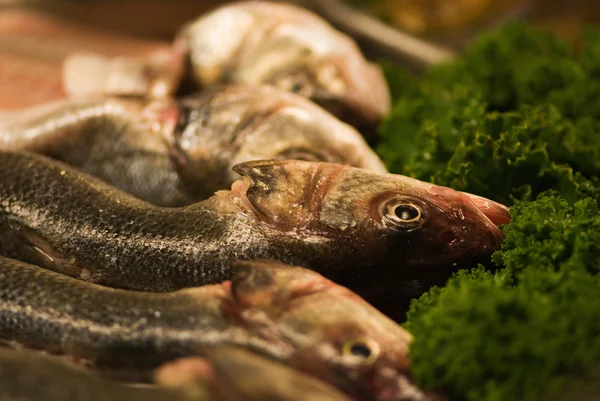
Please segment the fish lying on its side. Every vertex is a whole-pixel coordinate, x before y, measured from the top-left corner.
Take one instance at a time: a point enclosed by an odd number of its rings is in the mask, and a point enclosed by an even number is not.
[[[314,13],[295,5],[264,1],[243,1],[222,6],[187,24],[176,37],[171,56],[164,59],[176,60],[179,56],[187,59],[189,79],[201,87],[217,84],[246,83],[253,84],[268,84],[307,97],[326,108],[338,117],[359,125],[373,125],[390,112],[390,96],[387,84],[379,67],[367,61],[357,45],[350,37],[335,29],[323,19]],[[109,59],[89,52],[70,56],[66,61],[64,72],[65,81],[97,82],[97,93],[109,94],[99,76],[119,73],[119,68]],[[165,62],[151,60],[146,64],[149,69],[157,71],[169,71]],[[169,79],[173,86],[163,89],[164,93],[174,94],[182,80]],[[70,94],[74,96],[91,91],[79,91],[80,85],[72,84]],[[138,71],[144,73],[143,63],[139,64]],[[128,72],[132,77],[136,73],[132,70]]]
[[[466,265],[485,260],[501,245],[504,236],[496,224],[508,223],[510,217],[508,208],[483,198],[398,175],[384,174],[337,164],[299,161],[257,161],[237,165],[234,170],[244,177],[233,183],[231,191],[220,191],[208,200],[180,208],[155,207],[62,163],[37,154],[0,151],[0,165],[4,167],[0,179],[0,254],[18,259],[103,285],[140,290],[167,291],[190,286],[218,283],[231,277],[231,259],[276,259],[310,268],[370,299],[373,295],[414,296],[406,293],[405,283],[420,279],[425,288],[434,274],[450,275],[457,262]]]
[[[220,347],[204,351],[202,357],[187,357],[167,363],[156,370],[155,375],[156,386],[136,386],[108,380],[60,359],[25,350],[0,349],[0,401],[189,401],[298,401],[308,399],[318,401],[351,401],[344,394],[329,385],[279,363],[252,352],[234,347]]]
[[[122,380],[149,380],[139,375],[173,359],[197,354],[201,349],[218,345],[231,345],[251,349],[281,361],[292,367],[330,383],[354,397],[376,400],[418,399],[422,394],[408,379],[407,347],[411,339],[410,334],[349,290],[334,283],[312,271],[271,261],[238,262],[232,266],[238,269],[231,280],[220,284],[186,289],[168,293],[139,292],[109,288],[85,282],[11,259],[0,256],[0,337],[10,343],[66,355]]]
[[[384,172],[385,166],[357,131],[303,97],[267,86],[231,85],[210,90],[181,99],[164,100],[147,103],[133,100],[96,98],[87,100],[67,100],[0,116],[0,150],[19,150],[43,153],[68,163],[140,198],[161,206],[181,206],[211,196],[215,191],[228,188],[239,175],[231,170],[235,164],[260,159],[295,159],[334,162]]]

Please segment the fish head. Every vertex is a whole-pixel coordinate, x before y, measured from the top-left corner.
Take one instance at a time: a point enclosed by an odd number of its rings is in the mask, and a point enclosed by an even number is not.
[[[232,185],[232,193],[267,226],[282,234],[288,248],[305,246],[307,266],[318,265],[329,277],[341,280],[343,272],[351,274],[363,284],[381,286],[382,281],[400,277],[417,278],[439,268],[446,269],[456,263],[470,263],[489,257],[501,244],[504,236],[497,225],[507,223],[510,217],[508,208],[487,199],[399,175],[379,173],[337,164],[296,161],[255,161],[236,166],[236,171],[245,177]],[[350,277],[344,277],[342,283],[347,284]]]
[[[285,365],[281,362],[244,348],[232,346],[219,346],[210,349],[204,348],[198,352],[201,356],[181,358],[167,363],[155,371],[155,380],[159,385],[185,391],[190,396],[210,394],[214,397],[188,397],[192,399],[247,400],[299,401],[308,399],[319,401],[349,401],[350,399],[341,392],[330,385]]]
[[[236,261],[237,272],[232,281],[231,287],[233,296],[240,307],[246,310],[260,310],[258,321],[264,321],[266,315],[279,334],[292,344],[294,352],[286,359],[296,368],[330,383],[339,388],[355,399],[369,399],[381,401],[406,400],[423,400],[424,394],[411,383],[409,376],[408,346],[412,338],[409,333],[350,290],[338,285],[315,272],[301,267],[285,265],[274,260]],[[253,326],[248,321],[245,326]]]
[[[248,98],[248,106],[242,119],[252,122],[251,129],[240,130],[235,142],[238,146],[230,162],[231,168],[237,164],[254,160],[293,160],[316,161],[342,164],[382,172],[388,172],[384,164],[356,129],[338,119],[321,107],[300,96],[265,85],[246,85],[237,87],[242,91],[252,92],[252,96]],[[240,179],[239,175],[232,171],[235,179]]]
[[[348,124],[344,123],[322,108],[303,97],[265,85],[234,84],[224,86],[220,85],[169,103],[158,116],[158,121],[169,129],[164,131],[163,136],[168,146],[179,175],[188,189],[201,188],[209,195],[228,186],[241,176],[232,170],[235,165],[248,161],[271,159],[275,160],[290,159],[339,163],[381,172],[387,171],[384,164],[358,131]]]
[[[356,45],[344,36],[328,32],[341,44],[341,49],[334,49],[335,44],[326,52],[315,48],[314,42],[305,45],[304,41],[295,43],[298,49],[293,56],[276,66],[272,66],[260,80],[256,76],[252,80],[239,78],[240,82],[259,82],[277,87],[282,90],[302,96],[309,99],[343,120],[359,125],[373,125],[389,114],[391,107],[391,99],[387,83],[380,67],[366,60]],[[315,35],[302,32],[303,37]]]
[[[194,77],[202,87],[216,83],[227,84],[241,83],[270,85],[312,100],[344,119],[350,116],[352,121],[374,123],[389,113],[391,104],[388,86],[380,68],[367,60],[353,39],[335,28],[317,14],[296,5],[275,2],[245,1],[219,7],[189,24],[181,31],[178,42],[189,54]]]
[[[313,100],[343,120],[359,127],[371,128],[388,115],[391,109],[391,97],[387,81],[380,66],[366,60],[354,43],[348,43],[347,48],[356,48],[347,52],[350,56],[331,55],[322,63],[332,70],[338,71],[338,81],[343,83],[342,89],[338,89],[336,93],[325,87],[313,95]]]

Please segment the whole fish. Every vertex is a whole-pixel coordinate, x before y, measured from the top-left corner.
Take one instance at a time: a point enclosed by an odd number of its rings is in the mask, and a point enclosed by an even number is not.
[[[387,84],[380,68],[366,60],[353,39],[334,28],[317,14],[295,5],[265,1],[243,1],[224,5],[187,24],[178,34],[173,45],[171,61],[183,56],[187,60],[189,80],[201,87],[216,84],[244,83],[273,85],[309,98],[326,108],[338,117],[359,125],[373,125],[390,112],[390,96]],[[65,63],[64,79],[95,82],[98,75],[111,75],[111,71],[118,71],[107,57],[102,57],[89,52],[70,56]],[[168,69],[168,63],[149,61],[150,68],[159,71]],[[172,86],[164,89],[164,93],[176,93],[178,80],[170,79]],[[73,85],[72,97],[79,94],[77,85]],[[185,86],[186,79],[182,78],[179,83]],[[140,64],[138,69],[142,74],[144,69]],[[99,89],[96,93],[110,93]]]
[[[85,280],[110,286],[140,290],[167,291],[190,286],[218,283],[231,277],[231,259],[276,259],[310,268],[368,297],[378,294],[406,295],[403,283],[425,282],[436,272],[448,276],[456,263],[471,265],[476,261],[486,261],[503,240],[503,234],[496,224],[508,223],[510,217],[508,208],[483,198],[398,175],[384,174],[338,164],[297,161],[256,161],[237,165],[234,170],[245,177],[233,183],[231,191],[220,191],[205,201],[180,208],[160,208],[128,195],[103,182],[64,164],[36,154],[0,151],[0,254],[42,266]]]
[[[277,362],[260,356],[253,352],[234,347],[219,347],[203,353],[202,357],[190,357],[172,361],[158,368],[154,375],[157,386],[136,386],[108,380],[63,360],[26,350],[0,349],[0,401],[68,401],[252,401],[276,400],[281,401],[311,400],[334,401],[350,401],[345,395],[331,386]]]
[[[0,257],[0,337],[11,343],[66,355],[124,380],[141,379],[134,376],[175,358],[198,354],[202,349],[218,345],[235,345],[255,350],[332,384],[351,395],[363,399],[396,400],[409,395],[421,396],[421,392],[408,379],[407,347],[411,339],[410,334],[349,290],[334,283],[313,271],[272,261],[239,262],[233,265],[237,270],[232,279],[221,284],[185,289],[169,293],[141,292],[113,289],[89,283],[7,258]]]
[[[162,206],[182,206],[210,196],[217,190],[228,188],[240,176],[231,169],[235,164],[258,159],[294,159],[332,162],[386,172],[385,166],[357,131],[303,97],[267,86],[245,85],[233,85],[214,89],[181,99],[147,102],[132,100],[96,98],[58,102],[0,116],[0,150],[22,150],[43,153],[68,163],[140,198]]]

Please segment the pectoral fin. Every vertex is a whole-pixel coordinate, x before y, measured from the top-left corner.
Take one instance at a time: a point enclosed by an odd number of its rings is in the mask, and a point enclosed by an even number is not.
[[[74,277],[80,277],[83,269],[75,265],[75,259],[68,257],[53,247],[51,243],[31,229],[21,228],[19,232],[23,245],[23,249],[26,254],[26,261],[59,273]]]

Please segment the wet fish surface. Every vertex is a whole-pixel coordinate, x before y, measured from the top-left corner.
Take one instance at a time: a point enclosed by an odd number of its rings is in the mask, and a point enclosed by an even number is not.
[[[354,397],[379,400],[395,400],[403,396],[420,397],[422,393],[408,379],[407,347],[411,339],[410,334],[349,290],[334,283],[313,271],[298,267],[286,266],[274,261],[239,262],[232,280],[220,284],[187,289],[169,293],[136,292],[109,288],[89,283],[8,258],[0,257],[0,335],[6,342],[69,356],[116,378],[129,379],[139,372],[147,372],[175,358],[197,355],[204,349],[220,345],[234,345],[253,350],[334,385]],[[218,365],[221,374],[229,368]]]
[[[231,277],[231,259],[276,259],[312,269],[366,297],[383,293],[401,296],[403,283],[424,280],[436,272],[450,274],[456,262],[463,264],[486,260],[502,243],[503,234],[496,224],[507,223],[510,217],[507,208],[489,200],[397,175],[384,174],[337,164],[288,160],[247,162],[234,168],[244,178],[233,183],[231,191],[220,191],[207,200],[180,208],[160,208],[135,198],[69,166],[37,154],[0,151],[0,165],[4,166],[0,180],[0,254],[103,285],[140,290],[161,291],[221,282]]]
[[[215,191],[228,188],[240,176],[232,170],[233,165],[258,159],[295,159],[332,162],[386,172],[385,166],[357,131],[303,97],[264,85],[232,85],[211,89],[185,98],[149,102],[104,97],[62,101],[0,116],[0,149],[30,151],[43,153],[72,165],[142,199],[161,206],[182,206],[211,196]]]
[[[214,401],[273,400],[290,401],[308,399],[314,400],[349,401],[345,395],[327,384],[252,352],[233,347],[220,347],[203,353],[203,357],[191,357],[179,359],[165,364],[157,369],[154,375],[158,386],[135,386],[108,380],[78,366],[60,359],[25,350],[0,349],[0,400],[5,401],[155,401]]]
[[[183,27],[177,35],[173,46],[171,59],[175,61],[179,57],[187,63],[186,78],[165,80],[172,85],[164,89],[164,93],[173,94],[180,90],[217,84],[247,83],[272,85],[308,98],[321,105],[340,118],[360,126],[372,126],[389,113],[391,105],[389,90],[381,69],[366,59],[352,38],[334,28],[317,14],[296,5],[264,1],[244,1],[222,6],[201,16]],[[67,80],[85,77],[79,80],[95,81],[97,76],[103,74],[90,73],[90,66],[105,64],[104,74],[111,75],[110,58],[97,57],[90,53],[73,55],[66,61],[64,75]],[[166,70],[165,63],[149,61],[155,70]],[[76,86],[71,95],[78,95]]]

